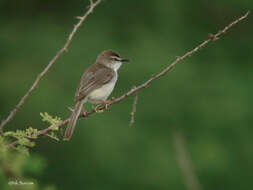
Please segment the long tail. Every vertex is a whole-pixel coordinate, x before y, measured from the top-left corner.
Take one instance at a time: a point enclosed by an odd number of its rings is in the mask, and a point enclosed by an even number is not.
[[[80,100],[82,101],[78,101],[75,105],[75,106],[74,110],[72,114],[66,130],[64,136],[64,140],[70,140],[71,137],[75,128],[76,122],[80,114],[82,107],[84,103],[84,100]]]

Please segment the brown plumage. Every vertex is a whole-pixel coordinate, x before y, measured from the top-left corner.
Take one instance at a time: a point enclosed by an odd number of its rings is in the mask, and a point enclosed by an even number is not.
[[[117,80],[117,70],[122,62],[129,61],[126,59],[122,59],[119,54],[111,50],[108,50],[101,53],[97,58],[96,63],[87,69],[83,74],[81,78],[81,81],[77,90],[75,94],[75,107],[71,116],[64,136],[64,140],[69,140],[71,137],[75,128],[76,122],[81,112],[83,104],[88,101],[92,103],[99,103],[105,101],[112,91]],[[118,66],[116,68],[116,64],[119,64]]]

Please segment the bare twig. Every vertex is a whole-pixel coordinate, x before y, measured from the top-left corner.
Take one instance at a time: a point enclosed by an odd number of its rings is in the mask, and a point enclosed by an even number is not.
[[[31,92],[35,89],[40,81],[53,65],[60,56],[67,50],[69,46],[72,41],[73,37],[76,33],[78,29],[83,23],[86,19],[93,11],[93,10],[98,4],[102,2],[102,0],[97,0],[94,4],[92,0],[90,0],[90,5],[88,10],[87,11],[83,16],[77,18],[80,20],[78,22],[74,27],[70,34],[69,35],[65,44],[56,54],[42,72],[38,75],[36,79],[30,88],[26,93],[20,100],[18,104],[16,106],[10,113],[6,119],[2,121],[0,127],[0,131],[2,131],[4,127],[9,121],[13,119],[13,118],[17,112],[24,104],[26,99],[30,96]]]
[[[149,84],[156,79],[164,75],[169,71],[173,69],[175,65],[187,58],[189,57],[198,51],[203,47],[213,40],[209,37],[210,38],[206,40],[196,47],[190,51],[189,51],[182,56],[178,56],[175,61],[166,68],[159,73],[155,75],[152,75],[150,79],[147,80],[147,81],[140,85],[131,89],[120,97],[111,99],[111,100],[107,105],[108,109],[112,104],[114,104],[118,103],[142,89],[148,87]],[[222,30],[221,30],[212,37],[213,38],[217,39],[229,29],[236,24],[244,19],[250,14],[249,10],[246,14],[234,21],[228,25]],[[81,115],[80,114],[79,118],[84,117],[88,117],[88,116],[97,112],[96,110],[104,110],[105,109],[105,105],[101,105],[94,109],[87,111],[85,116]],[[49,127],[38,132],[38,136],[44,135],[48,133],[52,129]],[[70,118],[68,118],[62,122],[58,125],[59,128],[64,126],[64,125],[68,123]],[[15,141],[8,145],[10,147],[15,147],[18,143],[19,142]]]
[[[193,168],[194,168],[191,160],[186,149],[185,143],[185,139],[183,134],[181,133],[183,132],[175,131],[173,135],[173,143],[175,148],[176,154],[176,158],[179,166],[183,174],[184,178],[184,182],[187,187],[188,190],[201,190],[202,188],[198,179],[195,173]]]
[[[132,126],[135,120],[136,107],[138,99],[138,93],[137,91],[134,95],[134,98],[132,108],[132,112],[130,113],[131,117],[131,119],[129,123],[129,126]]]

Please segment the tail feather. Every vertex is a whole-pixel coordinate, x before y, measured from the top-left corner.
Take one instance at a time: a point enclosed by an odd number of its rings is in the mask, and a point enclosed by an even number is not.
[[[70,118],[70,120],[68,124],[67,128],[64,135],[64,140],[70,140],[71,137],[75,128],[76,122],[80,114],[82,107],[84,103],[84,100],[80,100],[82,101],[78,101],[75,105],[75,107],[72,114]]]

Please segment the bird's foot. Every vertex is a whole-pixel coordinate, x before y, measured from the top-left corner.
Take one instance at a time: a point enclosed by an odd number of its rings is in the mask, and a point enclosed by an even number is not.
[[[104,101],[106,100],[96,100],[99,102],[103,103],[106,110],[107,109],[108,109],[111,101],[110,100]],[[96,106],[99,107],[101,105]]]
[[[103,113],[104,111],[99,109],[99,106],[101,105],[98,105],[92,108],[94,109],[96,113]]]

